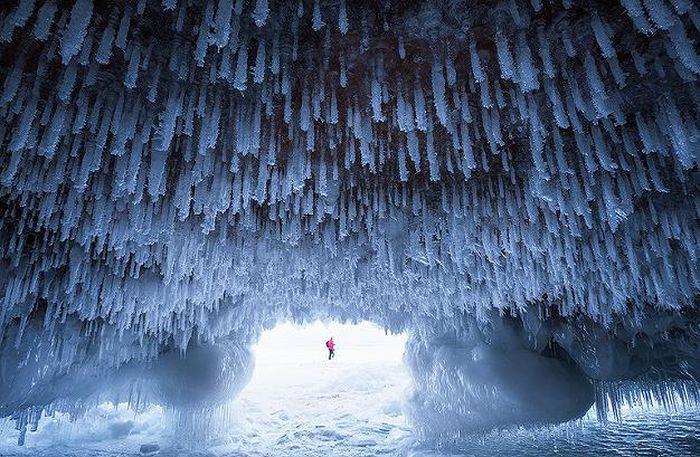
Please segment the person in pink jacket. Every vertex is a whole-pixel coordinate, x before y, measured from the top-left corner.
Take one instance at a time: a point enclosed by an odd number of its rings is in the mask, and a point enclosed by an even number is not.
[[[335,348],[335,344],[333,340],[333,337],[331,337],[325,344],[329,351],[329,354],[328,359],[330,360],[334,357],[335,353],[334,348]]]

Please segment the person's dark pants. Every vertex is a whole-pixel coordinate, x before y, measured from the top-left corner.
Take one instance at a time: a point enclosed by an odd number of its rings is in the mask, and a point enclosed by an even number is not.
[[[330,360],[334,357],[335,353],[333,349],[329,349],[329,354],[328,359]]]

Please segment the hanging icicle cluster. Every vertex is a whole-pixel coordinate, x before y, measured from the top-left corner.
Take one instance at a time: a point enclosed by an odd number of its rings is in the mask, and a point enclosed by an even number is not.
[[[697,165],[700,138],[700,59],[695,41],[700,23],[699,6],[684,0],[628,0],[597,2],[503,0],[470,4],[449,0],[420,3],[301,0],[147,0],[121,2],[15,0],[0,5],[0,286],[0,337],[12,327],[18,343],[32,313],[40,312],[47,334],[55,334],[68,316],[87,326],[84,331],[115,343],[133,332],[131,353],[99,354],[115,363],[156,354],[164,343],[186,348],[193,336],[207,340],[245,325],[246,314],[213,325],[214,316],[232,303],[260,309],[268,306],[366,308],[380,314],[396,310],[443,318],[457,311],[479,314],[491,308],[521,310],[533,303],[547,303],[564,317],[582,313],[605,324],[632,307],[676,311],[692,307],[699,291]]]

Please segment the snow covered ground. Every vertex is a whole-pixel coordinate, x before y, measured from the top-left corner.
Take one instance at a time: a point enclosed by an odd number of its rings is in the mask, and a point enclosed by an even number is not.
[[[259,457],[370,456],[376,455],[428,457],[499,455],[503,456],[576,455],[617,456],[650,455],[692,456],[700,454],[700,409],[687,409],[671,414],[650,410],[624,411],[625,423],[603,426],[595,421],[594,412],[578,424],[533,430],[510,430],[477,437],[465,437],[456,444],[418,443],[404,417],[402,403],[411,382],[401,359],[406,335],[385,335],[384,331],[367,322],[354,326],[316,322],[302,328],[284,324],[264,334],[255,349],[256,367],[251,381],[231,406],[235,412],[216,438],[206,442],[189,442],[171,434],[170,419],[161,408],[152,407],[140,414],[105,404],[72,423],[64,416],[43,419],[37,432],[28,434],[26,447],[16,447],[16,434],[7,423],[0,442],[0,456],[138,456],[141,444],[157,443],[161,449],[158,455],[175,456]],[[328,362],[324,342],[331,335],[336,338],[337,356]]]
[[[238,400],[242,433],[231,443],[216,449],[221,452],[236,451],[254,455],[286,455],[327,456],[332,448],[332,455],[358,455],[391,454],[408,440],[410,433],[403,416],[401,402],[410,381],[402,361],[403,348],[406,340],[406,335],[385,335],[382,330],[368,323],[350,326],[316,322],[302,329],[285,324],[263,335],[255,350],[256,368],[251,381]],[[336,357],[329,362],[323,342],[333,335],[336,343]]]

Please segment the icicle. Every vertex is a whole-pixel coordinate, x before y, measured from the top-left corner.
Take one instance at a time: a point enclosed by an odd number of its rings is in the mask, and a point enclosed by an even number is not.
[[[517,40],[516,53],[516,58],[519,78],[518,81],[524,93],[539,89],[538,73],[533,64],[530,50],[525,36],[522,32]]]
[[[372,118],[374,122],[384,122],[384,116],[382,115],[381,98],[381,86],[375,75],[371,82],[371,99],[372,111],[373,115]]]
[[[280,57],[279,38],[276,34],[273,39],[272,49],[272,53],[270,66],[270,70],[273,75],[278,75],[280,70]]]
[[[131,19],[131,10],[128,6],[124,11],[116,36],[115,41],[116,46],[123,51],[126,49],[126,42]]]
[[[591,94],[591,100],[600,117],[605,117],[611,112],[607,105],[608,97],[601,79],[594,59],[590,53],[587,53],[585,60],[586,75]]]
[[[420,154],[419,148],[418,139],[415,133],[411,131],[407,133],[406,140],[407,148],[409,156],[414,165],[416,172],[420,172],[421,167]]]
[[[660,28],[665,30],[669,29],[678,20],[674,13],[669,9],[664,0],[644,0],[644,3],[651,19]]]
[[[432,67],[432,79],[433,100],[435,107],[437,116],[443,126],[447,126],[448,122],[447,117],[447,103],[445,97],[445,83],[442,64],[438,58],[434,56]],[[416,123],[420,125],[420,121]]]
[[[212,35],[212,42],[220,49],[226,47],[229,42],[230,32],[231,32],[232,4],[231,0],[219,0],[214,21],[214,31]]]
[[[410,104],[404,99],[402,87],[398,87],[396,99],[397,105],[396,112],[397,122],[399,129],[404,132],[408,132],[414,130],[413,110]]]
[[[669,29],[669,37],[678,56],[678,57],[685,67],[697,75],[700,75],[700,58],[696,52],[691,42],[686,35],[682,21],[676,21],[673,26]]]
[[[340,65],[339,80],[340,86],[344,88],[347,87],[347,74],[346,63],[344,55],[341,52],[340,59]]]
[[[484,74],[474,40],[472,39],[469,43],[469,47],[471,62],[472,72],[474,79],[477,83],[482,83],[484,80]]]
[[[102,34],[98,47],[95,59],[98,63],[105,65],[109,63],[113,43],[115,36],[114,24],[111,21],[107,26],[107,27]]]
[[[265,73],[265,57],[266,59],[265,44],[261,38],[258,42],[256,57],[256,63],[254,71],[254,82],[258,84],[262,83],[264,79]]]
[[[252,17],[257,27],[261,27],[265,25],[269,14],[268,0],[256,0],[256,5],[252,15]]]
[[[600,18],[596,13],[592,17],[592,26],[596,40],[601,50],[602,55],[607,58],[612,58],[616,56],[615,50],[612,44],[611,39],[608,35],[607,31],[608,27]]]
[[[619,88],[624,88],[626,84],[626,74],[622,70],[619,65],[619,63],[616,56],[614,55],[607,61],[612,74],[615,81]]]
[[[571,40],[570,33],[570,27],[567,23],[561,32],[561,36],[562,44],[564,45],[564,49],[568,57],[575,57],[577,54],[576,50]]]
[[[13,152],[21,151],[25,146],[30,133],[31,127],[36,114],[38,99],[34,94],[25,106],[20,119],[17,129],[13,133],[12,138],[9,144],[9,150]],[[10,173],[10,181],[14,173]],[[15,156],[13,153],[13,159]]]
[[[545,91],[551,103],[555,119],[559,127],[565,129],[569,127],[568,119],[564,111],[559,94],[556,87],[553,82],[549,80],[545,80],[544,85]]]
[[[421,131],[426,131],[428,128],[428,124],[426,108],[426,103],[421,84],[420,79],[416,77],[414,87],[414,101],[415,119],[416,127]]]
[[[594,124],[591,128],[593,137],[594,147],[598,160],[602,167],[607,171],[612,172],[617,169],[617,166],[610,155],[607,144],[604,140],[600,128]]]
[[[334,125],[339,122],[339,116],[337,98],[336,91],[334,87],[331,94],[330,111],[330,117],[329,122]]]
[[[171,88],[167,103],[163,112],[161,115],[160,138],[160,142],[158,149],[162,151],[166,151],[169,149],[175,130],[176,119],[180,114],[182,103],[182,95],[177,92],[174,88]]]
[[[210,0],[207,4],[204,15],[197,31],[197,39],[195,51],[195,59],[199,67],[203,67],[209,42],[210,27],[214,12],[213,4]]]
[[[15,28],[22,28],[34,10],[34,0],[19,0],[17,7],[6,16],[3,27],[0,31],[0,42],[8,42],[12,40],[12,36]]]
[[[301,103],[299,115],[299,124],[302,131],[306,132],[312,127],[310,101],[308,84],[304,84],[301,97]]]
[[[450,87],[454,86],[457,77],[456,70],[454,64],[454,58],[450,49],[445,56],[445,72],[448,85]]]
[[[543,156],[544,142],[542,136],[543,130],[537,110],[536,104],[532,98],[528,96],[528,103],[530,126],[530,149],[533,163],[540,177],[546,179],[546,168]]]
[[[489,109],[493,107],[493,103],[491,98],[491,94],[490,85],[486,74],[484,74],[484,80],[480,84],[480,91],[481,107]]]
[[[426,134],[426,155],[429,163],[430,179],[436,182],[440,180],[439,165],[435,149],[434,142],[433,132],[429,130]]]
[[[466,122],[461,122],[461,133],[462,165],[462,169],[466,180],[469,179],[472,170],[476,169],[476,162],[474,158],[472,143],[470,136],[468,125]]]
[[[91,19],[93,6],[92,0],[76,0],[70,14],[70,20],[63,32],[61,39],[61,47],[60,52],[63,64],[67,65],[71,58],[75,55],[79,53],[86,35],[87,29]]]
[[[540,57],[542,61],[544,72],[547,76],[547,77],[551,79],[555,77],[555,73],[554,66],[552,61],[551,52],[549,45],[549,41],[545,35],[544,31],[542,27],[540,27],[537,32],[537,36],[539,48]]]
[[[685,130],[683,121],[674,102],[670,97],[666,97],[665,106],[669,124],[669,133],[671,137],[673,147],[672,149],[678,160],[685,169],[689,169],[693,167],[698,158],[697,155],[698,150],[695,146],[695,153],[692,152],[693,146],[690,145]]]
[[[38,154],[50,159],[54,156],[64,125],[66,114],[66,107],[61,104],[57,104],[50,122],[42,137],[41,141],[37,150]]]
[[[315,130],[313,124],[309,127],[309,128],[307,132],[306,139],[306,150],[310,152],[314,151],[315,134]]]
[[[20,0],[16,8],[13,12],[13,20],[15,27],[22,28],[33,13],[35,4],[34,0]]]
[[[325,27],[325,22],[322,20],[320,8],[320,4],[319,0],[314,0],[313,14],[312,23],[312,27],[314,31],[319,31],[324,25]]]
[[[9,71],[5,79],[3,88],[2,97],[0,97],[0,106],[4,105],[12,101],[16,96],[20,86],[22,79],[24,60],[22,57],[18,62],[16,62],[11,71]]]
[[[620,1],[627,11],[628,15],[632,18],[633,22],[637,28],[639,30],[643,33],[648,35],[653,33],[653,26],[648,22],[643,8],[639,0],[620,0]]]
[[[408,172],[406,164],[406,159],[405,155],[406,155],[405,147],[403,143],[399,143],[397,154],[398,158],[399,179],[403,182],[408,182]]]
[[[46,41],[49,35],[52,23],[57,10],[57,6],[55,0],[49,0],[42,5],[38,12],[33,31],[33,36],[40,41]]]
[[[57,94],[58,98],[66,103],[72,94],[77,74],[77,64],[73,63],[67,66],[64,72],[61,82],[58,87],[58,92]]]
[[[462,119],[467,123],[471,123],[473,119],[471,113],[471,109],[470,109],[468,97],[466,91],[462,87],[462,92],[460,98],[461,104],[460,108],[461,114]]]
[[[341,33],[341,34],[345,35],[347,33],[349,24],[348,23],[348,19],[346,9],[346,4],[345,0],[340,0],[339,7],[338,23],[338,27]]]
[[[501,71],[501,75],[503,79],[510,80],[514,77],[514,65],[508,42],[505,36],[499,28],[496,33],[496,43],[498,59]]]
[[[136,47],[131,51],[129,59],[129,63],[126,74],[124,84],[127,88],[132,89],[136,87],[136,82],[138,75],[138,70],[140,62],[140,51]]]
[[[242,92],[245,91],[247,86],[246,83],[248,75],[248,43],[244,41],[238,51],[237,63],[236,67],[234,80],[233,84],[234,88]]]

